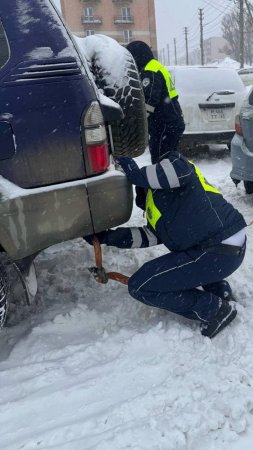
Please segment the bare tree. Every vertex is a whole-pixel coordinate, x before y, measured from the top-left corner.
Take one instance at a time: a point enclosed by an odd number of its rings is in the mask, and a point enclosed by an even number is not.
[[[246,7],[245,22],[245,36],[244,40],[245,44],[245,58],[247,63],[251,65],[253,60],[253,7],[249,1],[245,0]]]
[[[231,51],[230,56],[231,54],[231,57],[238,61],[239,61],[240,57],[240,42],[239,19],[239,13],[237,9],[234,9],[232,12],[225,15],[222,20],[222,29],[223,37],[228,41]]]
[[[238,61],[240,61],[240,14],[239,9],[237,3],[232,11],[232,12],[225,15],[222,20],[222,30],[223,36],[228,42],[230,48],[226,48],[228,54],[233,58]],[[246,6],[244,16],[244,47],[245,59],[247,63],[251,64],[253,60],[253,7],[250,2],[246,0],[245,5]]]

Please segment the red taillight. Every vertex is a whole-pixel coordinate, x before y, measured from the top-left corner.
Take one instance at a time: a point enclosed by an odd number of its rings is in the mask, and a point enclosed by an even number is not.
[[[104,171],[108,168],[109,164],[109,158],[108,147],[107,143],[102,143],[104,144],[99,144],[92,146],[88,146],[87,149],[88,160],[92,173],[100,173]]]
[[[240,116],[238,115],[236,115],[235,120],[235,128],[236,132],[238,135],[243,136],[243,132],[240,121]]]
[[[110,163],[109,159],[109,155],[106,132],[102,113],[98,102],[94,101],[90,105],[84,116],[84,130],[87,152],[88,166],[87,171],[88,175],[92,175],[100,173],[105,171],[108,167]]]

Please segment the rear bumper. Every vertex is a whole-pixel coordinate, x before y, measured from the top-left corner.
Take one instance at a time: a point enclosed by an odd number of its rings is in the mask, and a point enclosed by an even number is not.
[[[194,147],[199,145],[212,144],[230,144],[233,137],[235,133],[235,131],[231,130],[232,131],[214,132],[193,133],[184,132],[184,133],[181,139],[180,144],[191,147]]]
[[[102,175],[93,178],[80,180],[41,188],[29,189],[22,189],[0,176],[0,244],[13,260],[17,260],[29,256],[57,243],[104,230],[121,224],[127,221],[131,216],[133,201],[132,187],[123,173],[113,169]]]
[[[250,152],[246,146],[243,137],[235,134],[232,140],[231,145],[231,151],[232,169],[230,174],[231,178],[238,180],[249,181],[253,181],[253,152]]]

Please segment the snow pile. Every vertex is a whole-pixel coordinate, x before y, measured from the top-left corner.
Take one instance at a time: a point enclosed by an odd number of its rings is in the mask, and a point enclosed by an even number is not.
[[[99,35],[93,35],[83,38],[75,36],[74,37],[82,53],[90,65],[95,62],[98,67],[103,69],[103,75],[107,85],[113,86],[115,84],[124,85],[125,72],[129,70],[129,65],[126,65],[130,55],[128,51],[115,40],[107,36],[97,34]]]
[[[93,249],[81,239],[50,248],[38,257],[37,264],[39,286],[38,305],[34,305],[27,319],[2,331],[0,345],[0,398],[1,449],[8,450],[60,449],[65,450],[93,449],[100,450],[215,450],[250,450],[252,442],[246,435],[253,424],[252,418],[253,408],[253,335],[252,280],[253,236],[248,230],[248,249],[244,264],[230,279],[238,299],[238,315],[234,323],[212,341],[201,336],[198,324],[160,310],[149,308],[130,298],[126,286],[111,281],[106,285],[97,285],[86,268],[94,264]],[[253,199],[245,194],[241,185],[236,189],[229,177],[231,163],[229,158],[201,160],[193,159],[203,172],[245,216],[247,223],[252,219]],[[112,248],[104,248],[104,264],[107,270],[115,270],[130,275],[146,261],[164,253],[165,247],[159,246],[148,249],[123,251]],[[134,225],[144,222],[141,211],[135,208],[129,224]],[[147,164],[150,158],[147,154],[139,158],[139,165]]]
[[[212,66],[217,66],[234,69],[237,70],[240,68],[240,63],[237,61],[229,57],[225,57],[223,60],[218,62],[218,61],[207,65]]]

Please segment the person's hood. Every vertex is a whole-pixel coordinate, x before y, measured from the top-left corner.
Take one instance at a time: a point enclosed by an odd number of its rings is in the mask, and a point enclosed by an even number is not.
[[[141,41],[134,41],[129,43],[126,47],[133,57],[139,70],[143,69],[146,65],[151,59],[154,59],[154,56],[150,47],[145,42]]]

